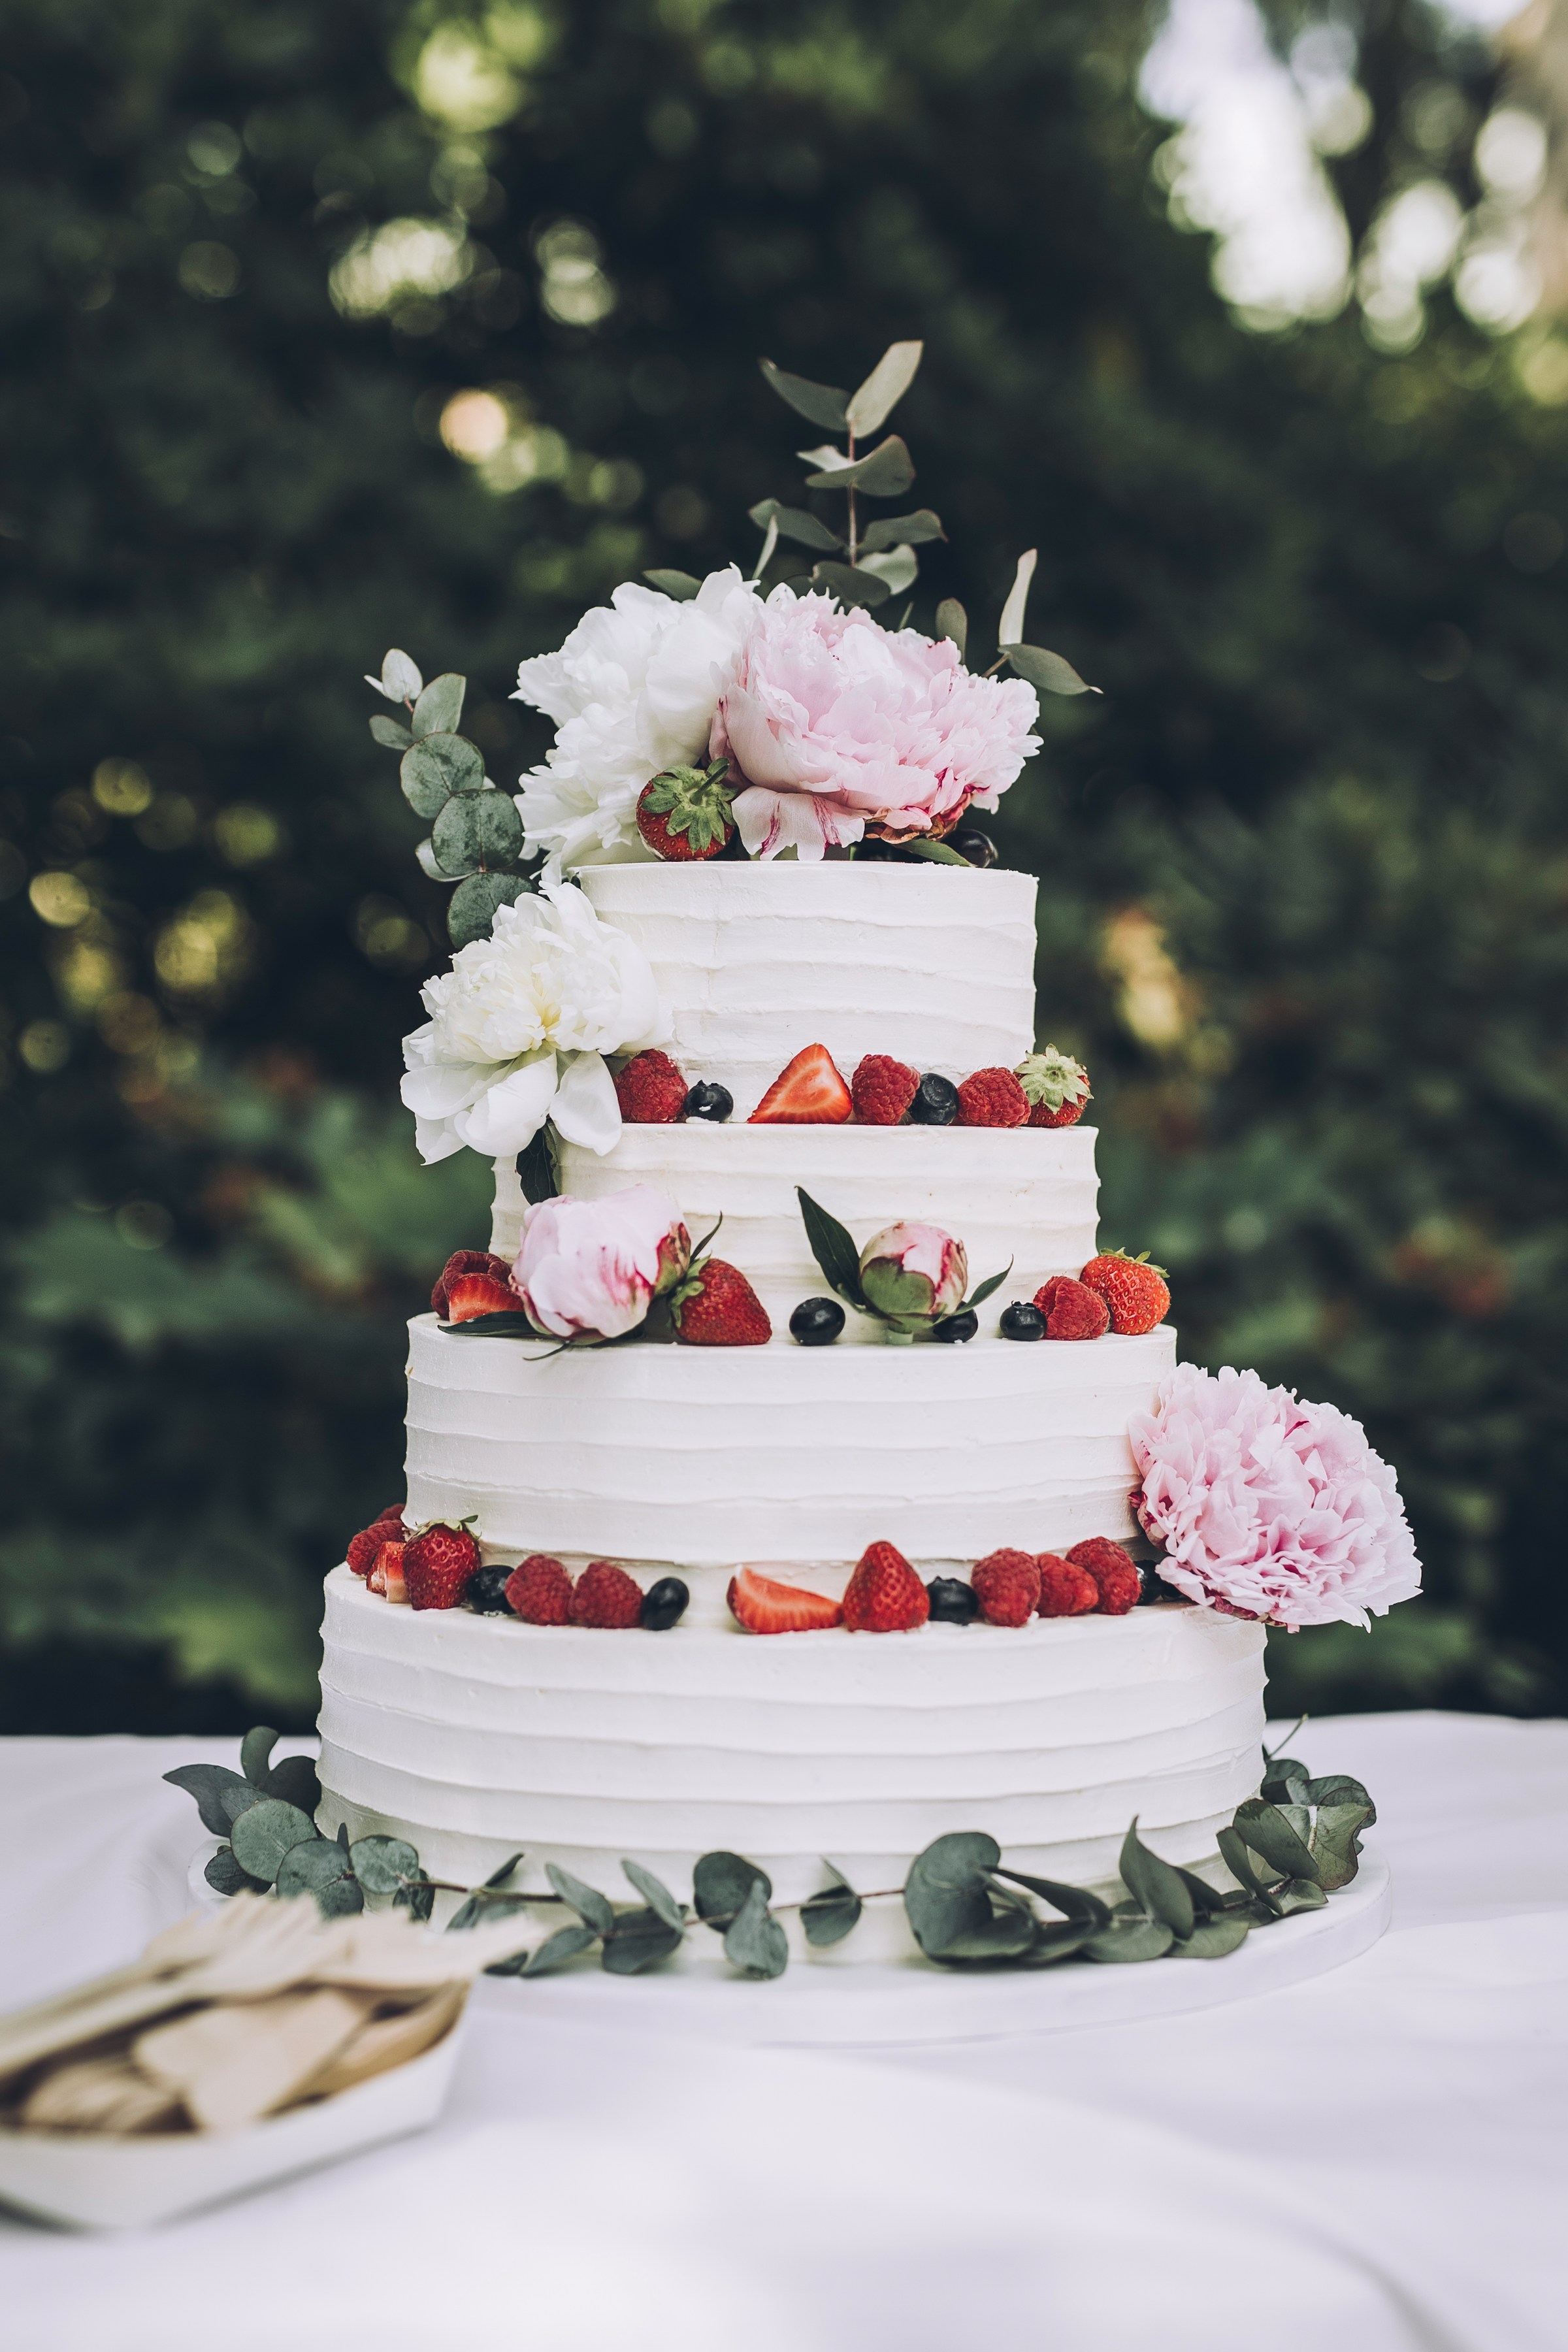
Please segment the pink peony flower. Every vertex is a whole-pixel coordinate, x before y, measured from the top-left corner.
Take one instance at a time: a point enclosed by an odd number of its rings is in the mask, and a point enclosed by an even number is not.
[[[1216,1376],[1184,1363],[1163,1389],[1156,1412],[1134,1418],[1129,1433],[1143,1483],[1137,1513],[1147,1535],[1167,1547],[1159,1573],[1196,1602],[1291,1628],[1342,1621],[1360,1625],[1420,1591],[1421,1571],[1393,1469],[1371,1450],[1360,1423],[1330,1404],[1302,1402],[1284,1388],[1268,1389],[1255,1371],[1226,1368]]]
[[[907,1222],[895,1224],[874,1236],[861,1253],[858,1271],[866,1298],[884,1316],[916,1323],[951,1314],[962,1304],[969,1277],[964,1245],[932,1226]]]
[[[523,1213],[521,1244],[512,1273],[529,1317],[541,1330],[566,1341],[584,1337],[617,1338],[643,1322],[654,1296],[681,1278],[689,1261],[689,1239],[674,1206],[652,1187],[638,1185],[587,1202],[566,1194],[529,1207]]]
[[[965,670],[953,646],[908,630],[887,632],[863,610],[839,611],[830,597],[779,587],[762,607],[719,699],[710,744],[711,757],[728,756],[742,773],[733,809],[745,848],[766,858],[793,845],[801,859],[819,860],[825,847],[855,842],[871,824],[891,837],[946,831],[972,800],[991,810],[1040,742],[1030,731],[1039,709],[1035,690],[1022,680],[988,680]]]

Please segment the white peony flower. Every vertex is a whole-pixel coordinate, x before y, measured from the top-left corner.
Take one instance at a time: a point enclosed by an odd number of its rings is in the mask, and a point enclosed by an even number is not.
[[[524,775],[517,800],[531,852],[544,848],[551,876],[588,865],[652,860],[636,824],[636,803],[646,782],[671,765],[705,763],[714,712],[761,607],[754,589],[732,568],[708,575],[695,599],[682,603],[638,583],[625,583],[614,591],[611,605],[590,610],[557,652],[521,663],[516,698],[539,708],[557,723],[557,740],[542,765]]]
[[[416,1114],[417,1148],[427,1165],[467,1147],[490,1159],[510,1156],[531,1143],[549,1118],[563,1138],[603,1154],[620,1138],[621,1114],[604,1056],[658,1043],[668,1026],[648,961],[634,942],[598,918],[578,887],[547,881],[541,889],[497,910],[491,939],[473,941],[455,955],[450,970],[425,983],[421,997],[431,1020],[405,1039],[402,1102]]]

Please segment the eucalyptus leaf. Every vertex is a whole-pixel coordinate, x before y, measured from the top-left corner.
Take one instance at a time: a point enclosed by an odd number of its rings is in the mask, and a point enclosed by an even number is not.
[[[522,1851],[512,1854],[491,1874],[483,1883],[485,1889],[494,1889],[501,1887],[507,1879],[510,1877],[524,1858]]]
[[[411,731],[416,740],[437,734],[449,734],[456,730],[460,720],[466,688],[466,679],[460,675],[447,672],[426,686],[415,703],[411,721]]]
[[[679,569],[655,568],[645,571],[644,577],[658,591],[677,602],[693,601],[699,593],[702,583],[693,576]]]
[[[531,1898],[525,1895],[513,1893],[491,1895],[471,1892],[447,1922],[447,1932],[465,1932],[479,1925],[504,1919],[526,1909]]]
[[[461,736],[444,732],[416,743],[404,754],[399,772],[402,792],[416,814],[429,822],[434,819],[454,793],[479,793],[484,786],[484,762],[477,748]]]
[[[838,1295],[858,1308],[866,1304],[858,1272],[858,1253],[847,1229],[800,1187],[795,1188],[809,1245],[828,1284]]]
[[[195,1799],[202,1825],[216,1836],[228,1837],[232,1816],[221,1801],[222,1792],[232,1790],[247,1792],[247,1802],[250,1801],[250,1784],[230,1769],[215,1765],[200,1763],[177,1767],[163,1775],[163,1780]]]
[[[1096,1929],[1110,1925],[1111,1909],[1102,1899],[1091,1892],[1001,1866],[992,1875],[1016,1883],[1041,1897],[1069,1922],[1086,1924]]]
[[[422,689],[423,680],[418,667],[402,649],[393,648],[385,654],[379,679],[366,675],[364,681],[392,700],[406,702],[417,698]]]
[[[205,1881],[221,1895],[228,1896],[246,1891],[266,1893],[265,1883],[252,1877],[238,1864],[230,1847],[221,1846],[209,1859],[204,1870]]]
[[[284,1854],[277,1874],[276,1891],[280,1897],[313,1896],[323,1917],[356,1915],[364,1908],[364,1894],[350,1866],[349,1858],[335,1840],[320,1839],[298,1844]]]
[[[939,603],[936,614],[936,625],[939,635],[955,645],[961,661],[964,659],[967,638],[967,615],[964,606],[957,599],[946,598]]]
[[[1369,1793],[1360,1781],[1348,1776],[1334,1775],[1308,1781],[1308,1802],[1319,1808],[1348,1804],[1359,1804],[1367,1808],[1367,1826],[1374,1825],[1377,1820],[1376,1808]]]
[[[1216,1832],[1216,1843],[1223,1860],[1242,1886],[1266,1908],[1271,1916],[1279,1916],[1271,1890],[1258,1871],[1244,1842],[1233,1825],[1225,1825]]]
[[[759,359],[760,371],[771,387],[787,404],[812,423],[834,432],[847,431],[847,394],[837,388],[821,384],[782,370],[769,358]]]
[[[220,1793],[219,1803],[226,1816],[229,1829],[241,1813],[264,1799],[266,1792],[241,1778],[225,1788]]]
[[[468,1339],[496,1338],[537,1340],[543,1337],[521,1309],[500,1311],[451,1325],[443,1325],[442,1328],[454,1336]]]
[[[412,1884],[400,1886],[393,1898],[393,1908],[406,1908],[416,1921],[428,1923],[433,1914],[437,1888],[422,1871]]]
[[[240,1767],[243,1776],[255,1786],[265,1790],[271,1754],[280,1736],[277,1729],[261,1725],[251,1728],[242,1738],[240,1752]]]
[[[1082,1948],[1084,1957],[1098,1963],[1124,1964],[1162,1958],[1171,1948],[1175,1937],[1170,1925],[1158,1918],[1120,1920],[1086,1941]]]
[[[807,1942],[815,1948],[828,1948],[845,1938],[858,1924],[864,1909],[860,1897],[846,1884],[841,1881],[810,1896],[801,1906],[801,1921]]]
[[[502,906],[511,904],[527,892],[529,885],[523,877],[506,874],[485,873],[471,875],[458,884],[447,908],[447,929],[452,947],[458,950],[475,940],[489,937],[495,913]]]
[[[860,573],[869,573],[884,583],[890,595],[900,593],[911,586],[919,574],[919,560],[911,547],[900,544],[884,552],[858,555],[856,569]]]
[[[1240,1947],[1249,1931],[1249,1922],[1241,1913],[1225,1913],[1196,1923],[1190,1937],[1177,1939],[1172,1947],[1170,1956],[1173,1958],[1215,1958],[1224,1957]]]
[[[1065,696],[1074,696],[1100,690],[1088,685],[1063,657],[1052,652],[1028,645],[1010,644],[1000,648],[1016,673],[1037,689]]]
[[[749,520],[764,530],[775,523],[780,537],[825,553],[834,552],[844,545],[843,538],[808,511],[786,507],[774,499],[762,500],[749,510]]]
[[[615,1925],[615,1912],[612,1905],[605,1895],[557,1864],[548,1862],[544,1869],[552,1887],[597,1935],[610,1934]]]
[[[416,845],[415,855],[421,870],[428,879],[435,881],[445,881],[452,878],[445,874],[436,858],[432,840],[428,836]]]
[[[1045,1968],[1078,1956],[1090,1938],[1100,1931],[1089,1921],[1070,1919],[1038,1926],[1033,1942],[1014,1964],[1030,1970]]]
[[[903,1890],[905,1910],[912,1934],[927,1956],[937,1957],[961,1937],[981,1931],[994,1915],[986,1877],[1000,1863],[1000,1850],[994,1839],[983,1832],[950,1832],[934,1841],[912,1862]]]
[[[554,1931],[523,1963],[517,1972],[525,1977],[544,1973],[587,1949],[596,1939],[595,1930],[584,1926],[571,1926]]]
[[[1318,1809],[1310,1846],[1321,1885],[1331,1891],[1349,1884],[1357,1874],[1361,1848],[1359,1832],[1370,1823],[1371,1809],[1357,1803],[1325,1805]]]
[[[693,1874],[693,1903],[699,1918],[719,1926],[740,1912],[755,1885],[761,1885],[763,1906],[772,1896],[772,1883],[766,1874],[744,1857],[721,1850],[700,1856]]]
[[[847,427],[859,436],[878,430],[910,387],[921,363],[924,345],[917,340],[892,343],[869,374],[849,398],[845,410]]]
[[[314,1759],[308,1756],[290,1756],[283,1759],[269,1767],[265,1785],[267,1794],[295,1805],[313,1817],[321,1797],[321,1785]]]
[[[1016,1961],[1031,1951],[1040,1931],[1033,1914],[1021,1898],[1001,1889],[1004,1908],[996,1910],[987,1902],[987,1916],[955,1931],[944,1943],[931,1948],[927,1956],[945,1965],[984,1965]]]
[[[1258,1793],[1267,1801],[1283,1807],[1294,1804],[1304,1806],[1311,1802],[1309,1794],[1310,1781],[1306,1774],[1299,1768],[1293,1768],[1288,1773],[1269,1772],[1263,1780]]]
[[[946,538],[940,520],[932,510],[924,509],[898,517],[879,519],[870,523],[861,536],[859,543],[863,554],[875,553],[905,545],[911,546]]]
[[[412,744],[415,739],[409,728],[386,715],[378,713],[371,717],[368,722],[371,733],[377,743],[393,750],[405,751]]]
[[[525,1199],[532,1205],[560,1195],[559,1177],[551,1144],[549,1125],[548,1121],[517,1156],[517,1172]]]
[[[858,490],[873,497],[897,497],[906,490],[915,478],[915,468],[903,439],[892,434],[868,455],[851,464],[833,467],[806,476],[806,487],[813,489]]]
[[[944,841],[928,837],[917,837],[900,845],[903,849],[912,856],[932,862],[949,863],[968,868],[971,862],[954,850]]]
[[[1249,1848],[1278,1870],[1294,1878],[1316,1879],[1319,1874],[1307,1843],[1278,1808],[1259,1799],[1247,1801],[1237,1810],[1233,1827]]]
[[[1227,1907],[1227,1898],[1196,1874],[1178,1867],[1178,1874],[1185,1885],[1192,1899],[1194,1912],[1199,1920],[1222,1912]]]
[[[379,1896],[395,1895],[405,1882],[416,1882],[421,1872],[418,1853],[410,1843],[395,1837],[374,1834],[352,1843],[349,1856],[356,1876],[367,1893]]]
[[[1274,1800],[1275,1808],[1288,1822],[1303,1843],[1310,1843],[1311,1828],[1311,1812],[1307,1803],[1289,1801],[1283,1802]]]
[[[523,846],[523,824],[516,805],[509,795],[497,790],[452,795],[436,816],[430,836],[437,860],[445,871],[455,876],[466,875],[480,865],[494,868],[516,858]]]
[[[627,1880],[643,1897],[652,1913],[679,1934],[684,1930],[685,1917],[682,1907],[670,1891],[656,1874],[634,1860],[623,1859],[621,1866]],[[617,1934],[625,1924],[624,1919],[617,1923]]]
[[[284,1856],[295,1845],[317,1839],[315,1823],[300,1809],[279,1800],[263,1798],[247,1808],[234,1822],[231,1833],[231,1844],[238,1864],[252,1876],[270,1885],[274,1883]]]
[[[1189,1937],[1194,1926],[1194,1901],[1179,1872],[1145,1846],[1138,1835],[1136,1816],[1123,1841],[1119,1865],[1123,1883],[1142,1909],[1166,1924],[1177,1937]]]
[[[783,1974],[787,1965],[788,1948],[784,1931],[768,1909],[767,1880],[760,1875],[753,1879],[741,1907],[724,1935],[724,1954],[732,1965],[755,1978],[771,1979]]]
[[[1298,1878],[1291,1880],[1277,1892],[1277,1898],[1283,1915],[1288,1916],[1300,1911],[1319,1909],[1326,1906],[1328,1898],[1323,1886],[1314,1879]]]
[[[886,602],[893,592],[889,583],[874,572],[837,562],[824,561],[813,566],[811,577],[813,586],[836,597],[847,608],[874,608]]]
[[[600,1962],[605,1972],[626,1975],[638,1973],[678,1950],[684,1937],[680,1925],[673,1925],[652,1906],[617,1914],[614,1931],[604,1939]]]

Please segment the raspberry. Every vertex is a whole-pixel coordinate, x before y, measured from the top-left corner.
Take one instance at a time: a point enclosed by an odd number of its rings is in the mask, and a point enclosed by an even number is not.
[[[1089,1538],[1075,1545],[1065,1557],[1069,1564],[1090,1575],[1097,1588],[1100,1612],[1115,1615],[1130,1612],[1141,1597],[1142,1580],[1139,1570],[1123,1547],[1105,1538]]]
[[[982,1614],[989,1623],[1016,1627],[1024,1624],[1034,1612],[1040,1597],[1040,1570],[1034,1559],[1022,1551],[1003,1547],[977,1563],[970,1580],[979,1598]]]
[[[1103,1335],[1110,1327],[1110,1314],[1106,1299],[1077,1279],[1067,1276],[1052,1276],[1036,1294],[1034,1303],[1046,1318],[1046,1339],[1056,1340],[1094,1339]]]
[[[1013,1072],[995,1066],[975,1072],[958,1087],[960,1127],[1018,1128],[1028,1122],[1030,1106],[1017,1077]]]
[[[381,1546],[387,1541],[402,1539],[404,1532],[400,1511],[396,1516],[388,1513],[351,1538],[345,1555],[347,1563],[355,1576],[367,1576],[374,1566]]]
[[[927,1622],[930,1612],[930,1595],[910,1563],[891,1542],[878,1540],[868,1546],[852,1575],[843,1597],[843,1622],[849,1632],[889,1633],[912,1631]]]
[[[623,1629],[639,1624],[643,1594],[641,1589],[625,1570],[610,1562],[595,1561],[582,1572],[573,1591],[569,1621],[575,1626],[598,1629]]]
[[[856,1118],[863,1124],[896,1125],[904,1119],[920,1085],[920,1073],[887,1055],[870,1055],[862,1058],[856,1070],[850,1086]]]
[[[563,1625],[569,1622],[573,1594],[573,1582],[560,1561],[547,1556],[533,1555],[522,1561],[508,1580],[505,1589],[506,1599],[514,1614],[523,1622],[537,1625]]]
[[[661,1051],[651,1048],[635,1055],[613,1079],[623,1119],[628,1124],[674,1124],[679,1118],[689,1092],[688,1081],[671,1059]]]
[[[1086,1570],[1058,1555],[1046,1553],[1039,1556],[1037,1563],[1040,1579],[1038,1613],[1043,1617],[1068,1617],[1090,1612],[1099,1606],[1099,1591],[1093,1577]]]

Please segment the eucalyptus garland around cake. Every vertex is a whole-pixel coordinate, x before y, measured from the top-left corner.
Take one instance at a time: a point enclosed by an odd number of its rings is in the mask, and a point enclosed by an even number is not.
[[[461,1895],[447,1933],[543,1909],[564,1916],[539,1942],[493,1964],[487,1973],[536,1977],[598,1948],[601,1967],[610,1974],[641,1974],[705,1931],[721,1938],[725,1958],[743,1976],[764,1980],[784,1974],[789,1952],[779,1913],[797,1910],[806,1942],[817,1949],[839,1944],[857,1928],[867,1903],[901,1897],[911,1935],[926,1959],[943,1967],[1038,1969],[1074,1961],[1120,1965],[1168,1958],[1218,1958],[1237,1949],[1252,1931],[1322,1906],[1357,1874],[1361,1832],[1377,1819],[1370,1794],[1346,1775],[1314,1779],[1296,1759],[1265,1750],[1262,1788],[1217,1834],[1219,1853],[1236,1884],[1226,1891],[1157,1855],[1131,1823],[1120,1853],[1122,1901],[1008,1867],[997,1842],[982,1830],[945,1833],[916,1856],[901,1888],[858,1891],[828,1862],[823,1887],[799,1903],[774,1905],[768,1874],[732,1852],[705,1853],[694,1866],[692,1904],[682,1904],[649,1869],[629,1858],[620,1867],[640,1902],[619,1902],[551,1862],[544,1865],[552,1892],[521,1892],[510,1884],[525,1856],[515,1853],[479,1887],[467,1888],[431,1877],[410,1842],[388,1835],[323,1837],[312,1818],[320,1790],[308,1759],[270,1761],[279,1734],[258,1727],[242,1743],[240,1773],[215,1764],[180,1767],[163,1777],[195,1797],[205,1827],[226,1841],[205,1867],[207,1883],[225,1896],[244,1891],[312,1897],[326,1917],[361,1912],[370,1898],[430,1920],[438,1893]]]

